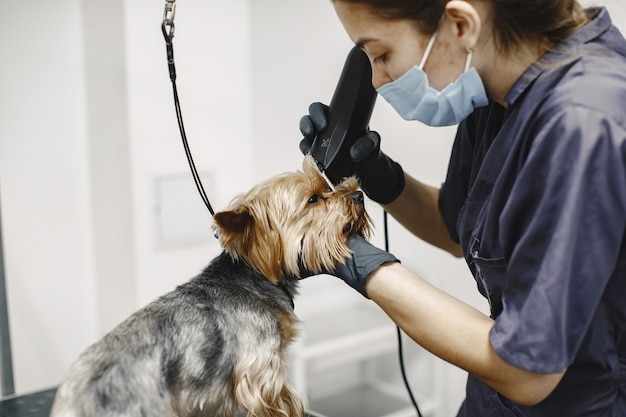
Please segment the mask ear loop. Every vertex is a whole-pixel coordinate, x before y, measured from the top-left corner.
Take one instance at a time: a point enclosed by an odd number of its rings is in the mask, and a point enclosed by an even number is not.
[[[438,32],[438,30],[433,33],[433,34],[430,39],[424,52],[424,54],[420,63],[418,67],[421,70],[423,70],[424,66],[433,46],[437,36]]]
[[[468,54],[466,60],[466,62],[464,72],[465,72],[470,68],[471,62],[473,56],[473,52],[471,49],[467,48],[466,47],[466,51]]]

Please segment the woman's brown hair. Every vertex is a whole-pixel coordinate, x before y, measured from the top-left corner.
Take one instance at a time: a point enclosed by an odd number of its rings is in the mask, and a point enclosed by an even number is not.
[[[527,40],[539,40],[543,48],[547,50],[564,39],[578,28],[586,19],[584,10],[576,0],[486,0],[491,3],[493,12],[493,23],[495,42],[496,46],[505,53],[514,51],[521,42]],[[332,0],[366,5],[381,17],[391,19],[409,19],[414,20],[422,31],[432,33],[436,30],[448,0]]]

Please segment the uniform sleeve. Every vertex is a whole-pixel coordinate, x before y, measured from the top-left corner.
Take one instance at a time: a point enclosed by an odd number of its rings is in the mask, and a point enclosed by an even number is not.
[[[500,218],[500,237],[505,257],[508,261],[506,284],[503,293],[503,310],[496,320],[490,336],[494,349],[506,362],[527,370],[542,373],[560,372],[572,363],[594,316],[617,261],[626,222],[625,127],[587,108],[571,107],[548,120],[537,134]]]

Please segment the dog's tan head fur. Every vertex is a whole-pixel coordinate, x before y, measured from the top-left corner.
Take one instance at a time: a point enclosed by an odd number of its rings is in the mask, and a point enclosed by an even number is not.
[[[286,173],[274,177],[261,183],[248,192],[235,198],[224,211],[216,213],[214,217],[214,227],[223,248],[234,258],[243,260],[275,284],[287,275],[298,277],[303,269],[316,274],[330,269],[350,256],[351,252],[346,245],[347,235],[355,233],[367,238],[371,229],[371,221],[365,210],[362,195],[358,190],[358,181],[353,177],[346,179],[332,191],[316,168],[311,157],[306,157],[303,164],[303,172]]]

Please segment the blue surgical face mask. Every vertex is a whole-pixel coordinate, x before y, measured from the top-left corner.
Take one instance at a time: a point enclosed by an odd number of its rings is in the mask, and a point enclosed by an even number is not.
[[[404,120],[418,120],[430,126],[447,126],[459,123],[472,113],[474,109],[488,104],[488,98],[482,81],[475,68],[470,66],[472,53],[468,52],[465,70],[454,83],[450,84],[441,91],[436,90],[428,85],[428,80],[423,68],[430,53],[436,37],[436,32],[431,38],[426,49],[420,65],[412,68],[399,78],[378,88],[378,92],[398,113]]]

